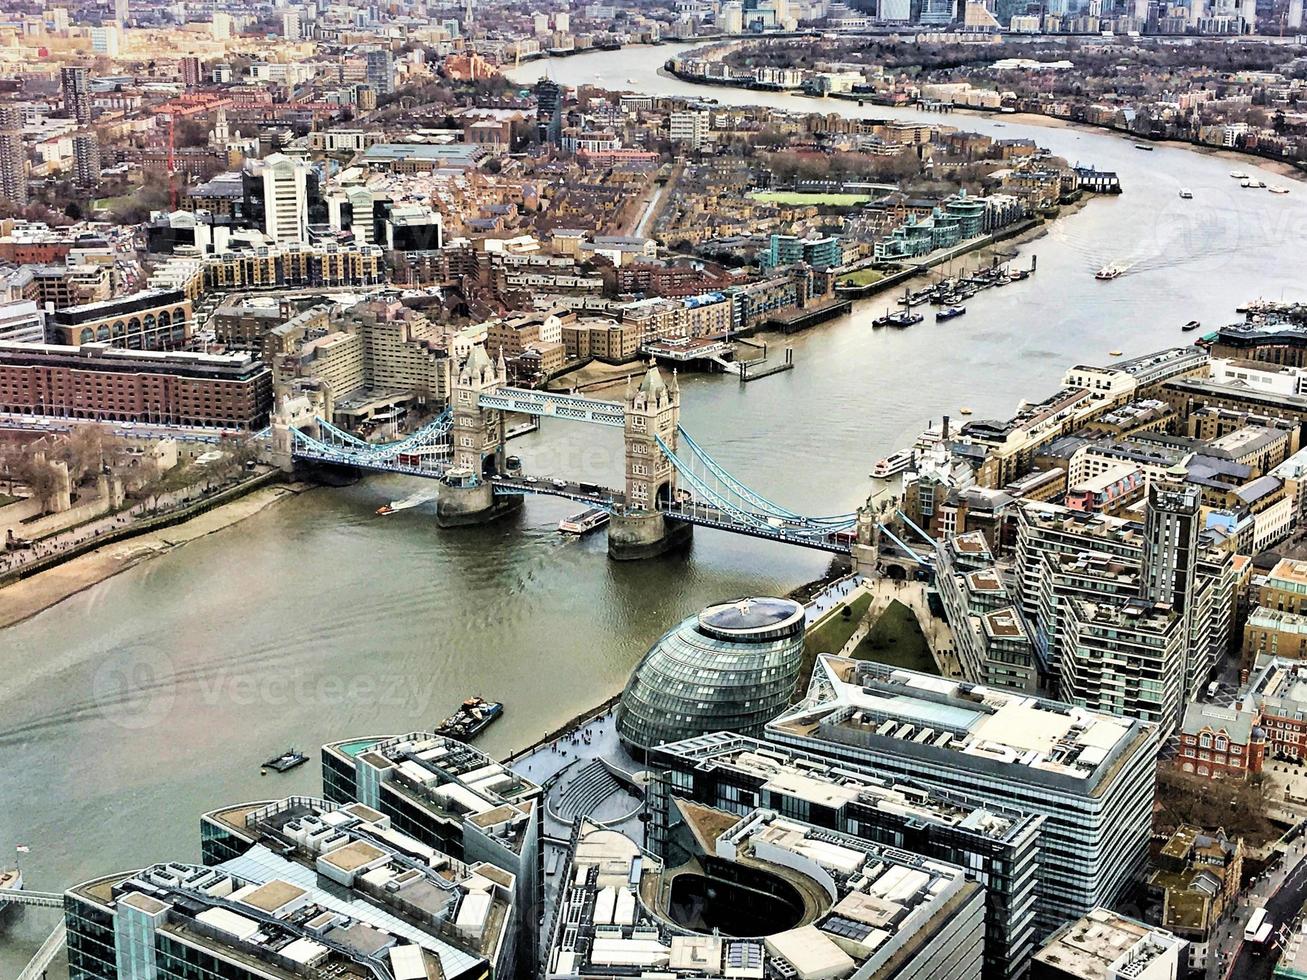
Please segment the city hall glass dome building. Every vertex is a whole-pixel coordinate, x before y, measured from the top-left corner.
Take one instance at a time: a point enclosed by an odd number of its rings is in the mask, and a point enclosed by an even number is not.
[[[799,675],[804,641],[805,618],[803,605],[787,599],[762,597],[742,599],[708,607],[671,629],[646,653],[629,678],[617,710],[617,731],[624,746],[637,759],[659,744],[719,731],[761,736],[765,724],[789,705]]]

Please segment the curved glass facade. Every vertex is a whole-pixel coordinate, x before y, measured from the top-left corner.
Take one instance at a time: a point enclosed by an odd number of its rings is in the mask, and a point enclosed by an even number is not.
[[[659,744],[719,731],[760,736],[766,723],[785,708],[793,694],[801,664],[804,636],[804,607],[790,599],[750,598],[709,607],[670,630],[645,654],[628,681],[617,710],[617,731],[625,747],[638,757]]]

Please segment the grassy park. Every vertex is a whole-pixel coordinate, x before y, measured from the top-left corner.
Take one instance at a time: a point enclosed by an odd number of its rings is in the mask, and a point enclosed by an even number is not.
[[[938,672],[926,639],[912,610],[902,603],[894,600],[889,606],[865,638],[859,643],[853,654],[855,659],[872,661],[934,675]]]
[[[927,673],[936,674],[937,670],[926,640],[911,609],[897,601],[893,601],[853,653],[855,659],[870,660]],[[802,696],[806,691],[818,653],[838,653],[853,635],[872,602],[872,596],[864,591],[839,607],[808,630],[805,640],[803,660],[795,696]]]
[[[862,268],[840,277],[836,285],[845,286],[865,286],[873,284],[885,277],[883,272],[873,268]]]

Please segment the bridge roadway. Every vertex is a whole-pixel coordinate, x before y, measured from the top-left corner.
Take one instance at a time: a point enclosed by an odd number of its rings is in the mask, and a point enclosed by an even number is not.
[[[693,500],[685,503],[659,508],[663,514],[695,525],[828,552],[847,555],[851,550],[852,540],[846,535],[813,536],[783,522],[766,522],[758,519],[746,520],[731,511]],[[495,476],[490,479],[497,494],[552,496],[571,500],[612,513],[618,511],[625,503],[624,493],[615,489],[557,479],[547,479],[530,476]]]

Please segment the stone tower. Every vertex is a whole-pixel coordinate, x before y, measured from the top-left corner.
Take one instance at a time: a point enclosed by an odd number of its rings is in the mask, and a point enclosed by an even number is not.
[[[610,519],[608,536],[610,558],[622,560],[657,556],[689,540],[693,525],[663,514],[660,508],[677,497],[676,470],[658,444],[658,440],[674,451],[678,444],[677,428],[679,421],[680,392],[675,375],[667,383],[655,365],[651,365],[637,389],[628,386],[625,401],[625,508]]]
[[[666,383],[656,365],[651,365],[638,388],[628,387],[625,399],[626,408],[624,432],[625,454],[625,490],[627,511],[655,510],[676,498],[676,469],[658,445],[658,438],[672,450],[676,450],[680,400],[679,386],[674,372],[670,384]]]
[[[504,436],[502,416],[498,410],[483,409],[480,404],[480,396],[505,384],[506,372],[502,351],[497,362],[492,362],[483,346],[475,346],[455,378],[451,391],[452,423],[451,428],[452,464],[441,485],[437,502],[437,522],[442,528],[485,523],[521,508],[522,498],[518,495],[495,496],[492,482],[484,477],[503,471]]]
[[[483,410],[480,406],[480,395],[502,386],[506,380],[506,370],[502,356],[494,364],[482,345],[472,349],[457,376],[451,393],[452,419],[451,433],[453,452],[452,466],[456,469],[465,469],[480,477],[486,474],[485,459],[494,456],[496,470],[502,469],[503,437],[501,414],[496,410]]]

